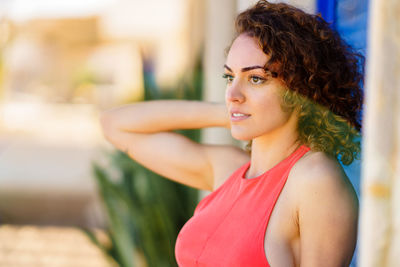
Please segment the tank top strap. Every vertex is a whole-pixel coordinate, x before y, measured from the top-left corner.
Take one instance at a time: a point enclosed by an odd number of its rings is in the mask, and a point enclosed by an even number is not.
[[[246,173],[250,167],[250,162],[249,162],[243,166],[238,170],[240,175],[239,174],[240,179],[243,182],[247,183],[251,183],[257,180],[263,179],[268,176],[271,176],[273,173],[275,177],[278,173],[283,174],[287,171],[291,171],[290,170],[297,161],[306,153],[310,150],[310,148],[304,145],[302,145],[299,147],[287,157],[268,170],[262,174],[256,177],[250,178],[245,178]]]
[[[310,149],[309,147],[305,145],[301,145],[296,151],[294,151],[290,157],[289,162],[289,166],[291,167],[305,154],[309,151],[310,151]]]
[[[297,149],[290,155],[264,174],[265,175],[267,179],[263,179],[269,181],[269,183],[277,184],[281,184],[281,185],[285,184],[287,178],[292,168],[300,158],[310,150],[310,148],[304,145],[302,145]]]

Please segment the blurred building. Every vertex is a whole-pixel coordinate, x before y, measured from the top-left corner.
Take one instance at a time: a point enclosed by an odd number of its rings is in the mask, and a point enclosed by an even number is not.
[[[0,13],[2,33],[8,32],[2,40],[1,73],[0,139],[0,222],[17,224],[22,223],[91,226],[103,226],[104,222],[92,175],[91,164],[93,160],[102,161],[104,150],[111,149],[100,133],[98,121],[99,111],[123,103],[140,99],[143,93],[143,57],[153,62],[156,81],[164,87],[170,87],[191,69],[202,52],[204,52],[205,86],[204,99],[210,101],[223,101],[224,82],[220,77],[224,60],[224,50],[233,39],[233,22],[236,14],[254,1],[219,1],[171,0],[131,1],[127,0],[109,1],[100,8],[87,8],[92,3],[88,1],[85,9],[69,10],[69,6],[77,5],[78,1],[65,2],[40,0],[33,5],[28,1],[19,0],[14,2],[8,1],[8,11]],[[204,141],[210,143],[232,142],[228,132],[211,129],[204,133]],[[311,0],[302,5],[312,7]]]
[[[0,236],[0,266],[112,266],[83,233],[69,227],[105,227],[106,223],[91,167],[93,160],[107,167],[106,153],[113,149],[102,136],[99,125],[99,112],[110,107],[141,99],[143,94],[143,57],[153,65],[154,74],[161,87],[170,87],[192,68],[202,49],[204,8],[201,1],[168,0],[134,1],[54,1],[40,0],[35,2],[16,0],[0,3]],[[146,266],[140,259],[140,254],[135,256],[139,266]],[[108,2],[100,8],[94,5],[100,2]],[[86,2],[86,8],[78,8],[81,4]]]
[[[158,83],[164,87],[170,87],[192,67],[202,48],[203,34],[204,5],[195,0],[110,1],[101,8],[93,8],[90,12],[68,11],[68,4],[59,2],[59,10],[55,5],[56,1],[40,0],[35,5],[22,1],[8,2],[9,13],[0,12],[0,29],[8,31],[7,40],[1,40],[0,72],[2,89],[0,111],[0,223],[91,226],[105,226],[104,218],[98,198],[91,167],[93,161],[105,162],[104,153],[112,148],[104,139],[100,131],[98,117],[101,110],[139,99],[143,96],[143,57],[151,60]],[[28,10],[18,14],[13,8],[19,5]],[[78,2],[71,1],[71,7]]]

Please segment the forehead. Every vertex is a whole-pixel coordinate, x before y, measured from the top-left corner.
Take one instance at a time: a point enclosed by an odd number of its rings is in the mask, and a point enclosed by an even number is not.
[[[259,66],[264,66],[269,58],[262,50],[259,45],[257,41],[253,38],[245,34],[241,34],[233,42],[228,54],[226,62],[227,66],[234,70],[240,68],[258,65]]]

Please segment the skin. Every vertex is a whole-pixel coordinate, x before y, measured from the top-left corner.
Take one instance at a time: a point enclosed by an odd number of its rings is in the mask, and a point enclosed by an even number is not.
[[[358,202],[352,187],[340,166],[334,159],[330,159],[323,153],[308,152],[293,168],[271,216],[265,237],[264,245],[267,259],[272,266],[330,266],[343,266],[350,263],[356,236],[357,208]],[[278,78],[273,78],[266,70],[255,66],[264,66],[269,58],[260,48],[256,40],[242,33],[232,45],[225,64],[227,82],[226,99],[228,110],[236,110],[251,115],[245,119],[238,122],[231,122],[231,135],[240,140],[253,140],[252,144],[251,165],[246,175],[247,178],[258,176],[271,168],[289,155],[299,146],[297,128],[297,112],[287,113],[281,110],[281,90],[288,90]],[[338,224],[348,226],[347,233],[336,229]],[[347,254],[342,246],[348,250]]]
[[[260,48],[254,39],[246,35],[242,34],[233,42],[226,61],[225,68],[225,77],[227,77],[227,85],[225,97],[227,107],[229,111],[235,110],[251,115],[247,118],[238,122],[231,122],[231,132],[233,137],[240,140],[253,140],[252,146],[251,165],[247,173],[247,177],[254,177],[263,173],[291,154],[300,144],[296,141],[298,137],[297,129],[297,118],[296,113],[289,114],[282,111],[280,104],[281,102],[280,91],[287,89],[279,79],[274,78],[262,68],[269,58]]]
[[[250,179],[265,172],[288,156],[301,145],[297,141],[297,111],[290,113],[283,112],[280,107],[280,92],[286,89],[283,82],[256,66],[264,66],[268,59],[258,45],[256,40],[246,35],[242,34],[233,42],[225,64],[225,76],[227,80],[226,95],[226,105],[187,101],[159,101],[143,102],[116,108],[104,112],[101,117],[101,126],[107,140],[141,164],[167,178],[198,189],[215,190],[238,168],[250,160],[251,165],[245,176]],[[358,211],[358,201],[353,188],[338,162],[321,152],[309,151],[293,166],[286,183],[274,207],[264,238],[265,256],[272,267],[307,266],[349,266],[356,242]],[[251,157],[243,150],[233,146],[197,144],[183,136],[168,131],[175,129],[184,129],[210,127],[216,126],[230,128],[233,137],[242,140],[253,140]],[[231,110],[249,115],[239,122],[232,118]]]

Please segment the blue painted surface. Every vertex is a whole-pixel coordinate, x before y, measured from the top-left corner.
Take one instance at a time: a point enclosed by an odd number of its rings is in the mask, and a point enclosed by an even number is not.
[[[317,12],[321,14],[326,21],[332,22],[332,26],[338,31],[344,40],[360,53],[366,56],[367,52],[367,28],[369,0],[317,0]],[[353,185],[360,200],[360,182],[361,160],[357,160],[348,166],[343,166],[346,173]],[[356,252],[354,255],[353,260],[350,266],[354,267],[357,266],[357,260],[358,250],[356,247]]]
[[[341,35],[344,39],[348,43],[354,48],[360,52],[365,56],[366,55],[367,39],[367,31],[368,9],[368,0],[337,0],[336,11],[336,20],[335,24],[336,28]]]
[[[367,52],[367,32],[368,10],[368,0],[338,0],[336,7],[336,18],[335,27],[345,41],[359,52],[366,56]],[[360,179],[361,161],[359,160],[349,166],[344,168],[355,188],[360,199]],[[356,252],[351,265],[353,267],[357,266],[358,246],[357,244]]]
[[[337,1],[339,0],[319,0],[316,2],[317,6],[317,13],[320,13],[325,20],[330,23],[332,23],[332,26],[335,27],[336,17],[336,9]]]

